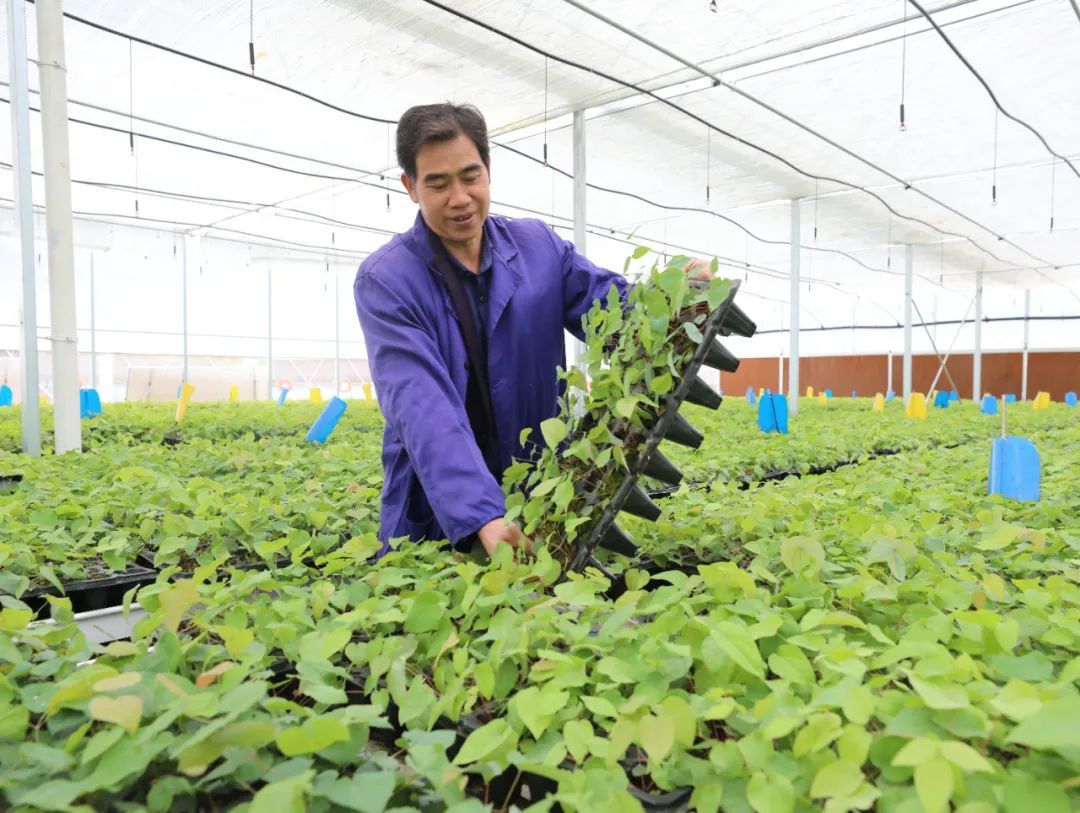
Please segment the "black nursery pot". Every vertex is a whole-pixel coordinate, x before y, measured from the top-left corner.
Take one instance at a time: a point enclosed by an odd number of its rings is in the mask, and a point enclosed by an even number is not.
[[[63,584],[64,590],[60,591],[51,585],[29,591],[22,596],[21,600],[34,610],[38,618],[51,618],[51,608],[45,596],[65,596],[70,599],[73,612],[78,613],[120,606],[126,593],[134,587],[152,584],[158,575],[152,570],[136,565],[131,565],[124,571],[100,578],[80,580]]]
[[[24,479],[22,474],[16,473],[10,474],[0,474],[0,493],[11,490],[18,486],[22,481]]]

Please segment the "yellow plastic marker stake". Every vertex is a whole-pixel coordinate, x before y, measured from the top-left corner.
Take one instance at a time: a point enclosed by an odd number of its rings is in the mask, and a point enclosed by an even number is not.
[[[764,389],[763,387],[759,387],[758,393],[758,397],[760,397],[765,394],[764,393]]]
[[[879,392],[875,396],[872,408],[872,412],[883,413],[885,408],[885,402],[884,395]]]
[[[911,394],[906,409],[906,417],[924,420],[927,418],[927,409],[925,396],[921,393],[916,392]]]
[[[371,383],[366,382],[362,384],[362,388],[364,393],[364,399],[366,403],[373,403],[373,389]]]
[[[1035,403],[1037,407],[1034,408],[1044,410],[1049,409],[1051,401],[1049,393],[1045,391],[1040,391],[1036,396]]]
[[[314,403],[322,403],[323,399],[322,398],[321,388],[316,387],[312,387],[310,391],[310,401]]]
[[[195,390],[194,385],[186,382],[182,384],[180,396],[177,407],[175,419],[177,423],[181,422],[185,416],[188,405]]]
[[[814,390],[812,386],[807,386],[806,391],[806,398],[810,398],[814,397]]]
[[[828,399],[825,393],[819,393],[818,399],[821,404],[826,404],[828,403]]]
[[[238,385],[231,385],[229,389],[229,401],[235,403],[239,403],[239,389]]]

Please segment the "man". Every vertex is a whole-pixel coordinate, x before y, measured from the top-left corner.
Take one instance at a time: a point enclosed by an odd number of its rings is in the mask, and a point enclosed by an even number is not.
[[[386,421],[382,457],[384,469],[380,538],[449,539],[456,547],[477,538],[490,555],[499,543],[520,544],[524,538],[519,528],[504,521],[505,504],[498,479],[513,457],[521,457],[520,433],[530,427],[538,438],[540,422],[556,415],[559,390],[556,367],[565,366],[564,329],[582,339],[581,319],[596,300],[604,301],[612,285],[625,295],[626,279],[593,264],[541,221],[490,215],[490,159],[486,122],[475,107],[435,104],[409,108],[398,123],[396,147],[402,183],[419,210],[414,226],[363,260],[353,290],[373,378]]]

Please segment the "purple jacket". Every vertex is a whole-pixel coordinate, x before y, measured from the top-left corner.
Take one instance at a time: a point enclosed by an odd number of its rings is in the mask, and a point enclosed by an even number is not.
[[[455,544],[504,512],[504,497],[499,484],[486,467],[466,414],[467,352],[450,296],[433,263],[434,255],[427,226],[419,214],[412,229],[396,236],[361,263],[354,284],[355,301],[379,402],[386,419],[382,456],[384,470],[380,538],[449,539]],[[557,367],[565,364],[564,329],[582,339],[581,320],[596,299],[604,300],[612,284],[625,294],[626,282],[621,276],[596,266],[541,221],[490,215],[483,226],[494,256],[487,329],[489,379],[502,469],[522,453],[518,435],[528,426],[538,440],[540,422],[557,414]]]

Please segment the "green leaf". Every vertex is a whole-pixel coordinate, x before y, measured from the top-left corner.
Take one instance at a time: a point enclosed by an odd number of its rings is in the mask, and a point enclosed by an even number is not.
[[[1027,717],[1014,728],[1007,738],[1009,742],[1013,742],[1039,749],[1060,751],[1080,748],[1080,696],[1073,695],[1055,700],[1045,704],[1039,710]]]
[[[853,723],[864,725],[868,723],[874,711],[874,696],[868,687],[861,685],[853,688],[846,692],[841,703],[841,708],[848,720]]]
[[[1035,687],[1024,681],[1015,679],[1009,681],[989,703],[1002,714],[1014,720],[1019,721],[1028,717],[1040,709],[1043,704]]]
[[[619,398],[616,403],[614,409],[615,414],[623,418],[631,418],[637,405],[637,399],[630,397]]]
[[[957,741],[948,741],[940,744],[939,749],[940,754],[963,771],[971,773],[980,772],[993,772],[993,766],[984,756],[967,744]]]
[[[812,577],[820,570],[825,558],[825,553],[821,544],[815,539],[800,536],[786,539],[781,543],[781,559],[792,573]]]
[[[134,695],[124,695],[113,697],[101,695],[92,699],[88,706],[88,713],[95,719],[120,725],[132,735],[137,731],[142,716],[143,702],[141,697]]]
[[[917,794],[923,806],[925,813],[946,813],[954,788],[953,770],[949,763],[941,760],[928,760],[918,765],[914,771],[914,781]]]
[[[306,807],[304,801],[305,793],[311,785],[311,781],[315,774],[315,770],[307,770],[299,775],[273,782],[260,789],[254,796],[248,809],[248,813],[305,813]]]
[[[306,720],[303,724],[280,731],[276,738],[277,748],[286,756],[294,756],[319,752],[333,744],[350,739],[348,729],[342,721],[334,717],[321,716]]]
[[[839,759],[825,765],[816,773],[811,786],[810,794],[812,798],[828,798],[846,796],[854,793],[864,778],[859,765],[844,759]]]
[[[756,677],[763,678],[765,673],[765,664],[755,643],[745,628],[729,621],[723,621],[716,625],[710,639],[715,642],[721,650],[739,666]]]
[[[186,611],[195,604],[198,598],[195,582],[189,579],[176,582],[162,590],[158,596],[168,629],[175,633]]]
[[[594,735],[594,730],[588,719],[569,720],[563,727],[563,739],[567,750],[578,764],[582,764],[589,752],[590,744]]]
[[[427,591],[416,596],[406,618],[404,626],[405,631],[411,633],[420,633],[429,632],[437,629],[444,616],[444,596],[440,593],[432,591]]]
[[[568,429],[565,423],[558,418],[551,418],[542,422],[540,426],[541,432],[548,447],[554,449],[568,436]]]
[[[663,395],[671,391],[673,386],[673,380],[670,373],[665,372],[654,377],[650,383],[650,389],[654,394]]]
[[[504,718],[497,718],[472,732],[466,739],[461,748],[453,760],[454,764],[464,765],[485,760],[495,755],[512,744],[514,740],[513,731]]]
[[[967,691],[961,686],[941,679],[922,679],[911,675],[909,679],[912,685],[923,700],[927,707],[937,710],[942,710],[966,708],[971,704]]]
[[[659,717],[648,713],[638,721],[638,740],[652,761],[661,762],[670,754],[675,742],[675,722],[671,718],[664,716]]]
[[[790,782],[787,778],[780,774],[773,773],[768,775],[762,772],[758,772],[753,775],[747,785],[747,799],[755,812],[760,813],[792,813],[794,806],[794,791]]]
[[[891,765],[902,767],[915,767],[937,757],[938,753],[939,743],[935,740],[924,737],[917,737],[904,745],[893,757]]]
[[[393,771],[367,771],[355,774],[352,778],[338,778],[331,782],[323,784],[316,783],[315,793],[344,808],[362,813],[383,813],[395,790],[397,778]]]

